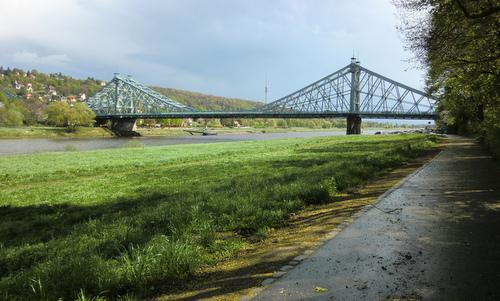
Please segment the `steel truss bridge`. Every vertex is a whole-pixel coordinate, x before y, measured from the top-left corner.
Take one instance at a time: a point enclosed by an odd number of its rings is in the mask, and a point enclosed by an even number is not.
[[[350,64],[331,74],[299,90],[275,101],[250,111],[199,111],[171,99],[134,80],[129,76],[122,76],[118,74],[100,91],[88,99],[86,103],[96,114],[98,121],[111,120],[125,130],[135,123],[135,119],[188,118],[326,118],[343,117],[347,118],[347,134],[360,134],[361,118],[388,119],[433,119],[437,118],[436,107],[437,99],[426,93],[410,87],[369,70],[363,67],[353,58]]]

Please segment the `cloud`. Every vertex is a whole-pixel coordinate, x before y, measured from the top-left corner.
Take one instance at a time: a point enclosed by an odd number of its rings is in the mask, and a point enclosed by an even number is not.
[[[51,54],[43,56],[40,56],[38,53],[30,51],[19,51],[12,54],[12,58],[14,62],[24,65],[39,65],[44,66],[42,65],[56,66],[61,67],[69,63],[70,61],[69,57],[65,54]]]
[[[10,65],[50,72],[58,71],[75,76],[109,79],[115,71],[130,74],[141,81],[148,84],[186,89],[227,96],[262,100],[266,73],[270,83],[269,98],[278,98],[336,70],[348,63],[353,50],[360,53],[362,64],[370,69],[418,88],[421,83],[421,72],[403,72],[409,67],[401,62],[406,56],[395,29],[395,10],[388,0],[320,0],[316,1],[298,0],[213,0],[209,1],[183,0],[174,1],[152,0],[146,1],[125,0],[1,0],[2,22],[11,26],[0,26],[0,65]]]

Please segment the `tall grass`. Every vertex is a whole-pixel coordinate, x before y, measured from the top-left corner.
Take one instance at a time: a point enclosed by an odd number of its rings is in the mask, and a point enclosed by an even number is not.
[[[212,264],[237,252],[246,237],[264,238],[270,228],[285,226],[289,215],[309,205],[334,201],[337,193],[346,191],[418,155],[433,146],[432,137],[421,135],[314,138],[198,145],[185,145],[136,149],[120,149],[70,153],[37,154],[0,158],[0,298],[4,300],[98,300],[122,298],[131,299],[134,294],[147,296],[149,288],[160,282],[163,286],[187,278],[205,264]],[[220,239],[221,232],[237,232],[231,239]]]

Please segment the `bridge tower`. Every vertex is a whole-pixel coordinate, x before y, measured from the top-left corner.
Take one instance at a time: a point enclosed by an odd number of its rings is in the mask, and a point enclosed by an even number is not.
[[[361,134],[361,127],[360,104],[360,72],[361,74],[360,66],[360,62],[356,60],[356,58],[352,56],[350,66],[351,80],[350,103],[350,108],[349,113],[347,116],[347,126],[346,133],[347,135],[356,134]]]

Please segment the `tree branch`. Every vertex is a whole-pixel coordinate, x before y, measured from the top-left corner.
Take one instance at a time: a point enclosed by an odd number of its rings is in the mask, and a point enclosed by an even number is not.
[[[454,1],[458,6],[460,9],[464,14],[466,18],[471,19],[476,19],[486,17],[490,15],[494,14],[500,11],[500,6],[494,6],[486,10],[476,14],[471,14],[467,11],[466,6],[462,4],[460,0],[454,0]]]

